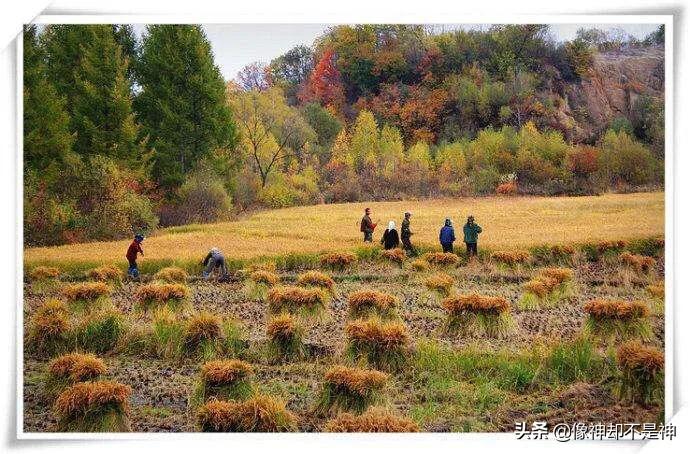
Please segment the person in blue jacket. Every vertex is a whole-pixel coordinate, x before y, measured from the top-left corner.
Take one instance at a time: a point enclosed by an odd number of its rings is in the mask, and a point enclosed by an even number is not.
[[[453,252],[453,243],[455,240],[454,228],[453,228],[451,219],[446,217],[444,225],[440,230],[439,239],[444,253],[448,252],[451,253]]]

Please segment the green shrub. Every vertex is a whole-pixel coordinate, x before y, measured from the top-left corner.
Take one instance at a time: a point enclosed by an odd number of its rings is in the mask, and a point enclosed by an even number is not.
[[[179,201],[175,208],[176,214],[175,223],[182,224],[205,223],[227,219],[232,211],[232,201],[221,179],[211,169],[200,169],[189,175],[178,191]],[[170,218],[166,222],[171,222]]]

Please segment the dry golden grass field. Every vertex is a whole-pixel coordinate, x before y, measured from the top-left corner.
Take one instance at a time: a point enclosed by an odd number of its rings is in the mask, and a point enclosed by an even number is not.
[[[314,253],[326,251],[351,249],[362,244],[359,223],[365,206],[372,207],[374,222],[381,222],[374,235],[377,242],[388,221],[395,220],[398,226],[406,209],[413,212],[412,229],[415,234],[412,242],[436,246],[439,230],[445,217],[450,217],[459,231],[468,213],[473,215],[484,230],[480,238],[480,247],[495,249],[516,249],[541,244],[563,244],[616,239],[628,239],[664,235],[664,192],[654,192],[580,197],[496,197],[360,203],[306,206],[260,212],[236,221],[165,229],[146,239],[143,246],[146,254],[140,261],[164,260],[185,263],[200,260],[210,247],[217,246],[231,259],[249,259],[261,256],[276,256],[289,253]],[[128,240],[25,249],[24,259],[27,267],[41,263],[69,264],[80,263],[123,263]]]

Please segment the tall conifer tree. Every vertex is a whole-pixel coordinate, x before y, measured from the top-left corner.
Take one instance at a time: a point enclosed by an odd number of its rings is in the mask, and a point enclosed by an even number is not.
[[[50,167],[59,166],[70,151],[74,140],[69,129],[69,117],[67,113],[65,100],[58,93],[46,76],[46,69],[43,51],[38,41],[36,25],[26,26],[24,37],[24,84],[23,91],[24,107],[23,111],[24,127],[24,159],[26,171],[44,171]]]
[[[154,151],[153,166],[153,177],[165,188],[174,189],[182,183],[186,175],[201,160],[217,149],[233,149],[237,141],[236,130],[226,98],[225,83],[214,61],[210,45],[200,26],[184,25],[150,25],[143,38],[141,56],[136,72],[141,91],[137,98],[137,110]]]

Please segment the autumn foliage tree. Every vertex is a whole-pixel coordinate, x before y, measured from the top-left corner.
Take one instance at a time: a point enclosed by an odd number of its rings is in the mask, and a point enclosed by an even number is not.
[[[345,102],[345,94],[340,73],[335,63],[335,53],[331,50],[326,50],[321,57],[315,66],[312,72],[307,85],[304,90],[300,95],[302,102],[316,101],[335,112],[340,112]]]
[[[229,95],[240,130],[240,147],[247,159],[249,166],[260,176],[262,188],[266,186],[272,174],[285,168],[289,160],[303,161],[307,156],[309,149],[308,144],[316,139],[316,135],[313,130],[301,115],[298,109],[287,105],[281,90],[275,86],[264,91],[234,92]]]

